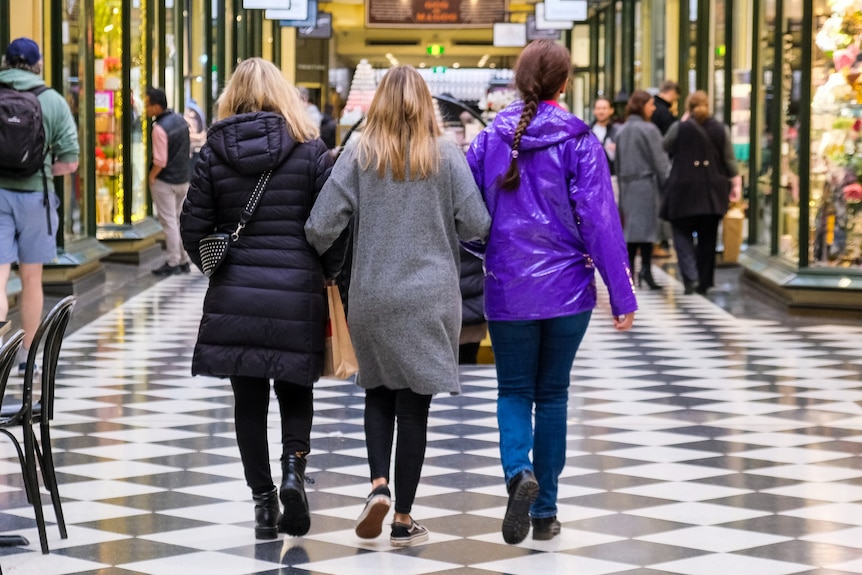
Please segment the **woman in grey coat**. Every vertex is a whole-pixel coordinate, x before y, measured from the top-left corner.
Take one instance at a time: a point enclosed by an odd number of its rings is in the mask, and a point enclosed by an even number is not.
[[[641,253],[641,269],[637,277],[638,286],[645,281],[650,289],[660,289],[653,279],[651,272],[652,247],[657,238],[659,227],[658,213],[662,192],[668,172],[668,159],[663,147],[661,132],[650,120],[655,107],[652,97],[646,91],[638,90],[631,95],[626,107],[626,121],[616,140],[616,171],[619,181],[620,192],[619,205],[633,281],[635,271],[634,262],[637,251]]]
[[[391,504],[388,484],[394,428],[397,419],[398,437],[395,452],[395,514],[389,541],[394,546],[408,546],[428,539],[428,531],[409,516],[424,462],[429,404],[434,393],[460,392],[457,363],[461,312],[458,240],[485,239],[491,220],[464,156],[458,146],[440,139],[430,91],[416,70],[408,66],[391,67],[376,90],[360,140],[341,154],[305,225],[307,239],[321,253],[326,252],[353,219],[353,247],[348,320],[359,366],[357,384],[366,389],[365,428],[372,489],[354,530],[360,538],[377,538]]]

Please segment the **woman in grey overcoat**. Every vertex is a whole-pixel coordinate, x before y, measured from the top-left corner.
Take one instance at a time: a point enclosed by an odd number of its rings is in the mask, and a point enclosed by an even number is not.
[[[650,120],[655,107],[652,97],[646,91],[638,90],[631,95],[626,107],[626,120],[622,129],[617,137],[615,161],[620,190],[619,205],[627,247],[631,272],[634,280],[635,267],[634,262],[637,251],[641,253],[641,269],[637,277],[638,286],[645,281],[650,289],[659,289],[651,274],[651,263],[652,249],[657,237],[659,225],[658,213],[663,189],[668,171],[668,158],[664,150],[661,132]]]
[[[458,347],[461,324],[461,297],[459,283],[459,240],[486,239],[491,220],[462,151],[454,144],[440,138],[430,91],[419,73],[409,65],[390,68],[378,87],[368,113],[366,126],[355,146],[350,144],[338,160],[305,225],[307,239],[319,253],[325,253],[353,220],[353,254],[349,295],[348,322],[359,366],[357,384],[366,389],[365,430],[372,490],[354,529],[359,538],[377,538],[391,504],[389,481],[394,426],[399,429],[395,453],[395,513],[389,542],[394,546],[409,546],[428,539],[428,531],[409,516],[424,462],[428,413],[433,393],[459,393]]]

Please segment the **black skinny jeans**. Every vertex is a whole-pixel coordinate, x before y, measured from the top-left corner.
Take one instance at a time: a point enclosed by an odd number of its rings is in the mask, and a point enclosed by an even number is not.
[[[270,397],[269,379],[233,375],[230,379],[235,399],[235,427],[238,445],[247,483],[255,495],[271,491],[274,487],[269,461],[269,452],[267,438],[267,419]],[[285,454],[306,453],[310,450],[310,436],[313,412],[313,392],[311,387],[275,380],[274,387],[280,410],[282,435],[282,461]]]
[[[364,421],[371,480],[382,477],[389,482],[390,463],[396,418],[398,425],[398,434],[395,455],[395,513],[410,514],[420,478],[424,459],[427,440],[427,421],[432,396],[417,394],[408,389],[394,390],[382,387],[366,390]]]

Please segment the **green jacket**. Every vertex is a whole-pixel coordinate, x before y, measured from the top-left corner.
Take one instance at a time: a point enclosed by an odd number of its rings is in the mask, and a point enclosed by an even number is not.
[[[54,162],[77,162],[80,150],[76,125],[70,109],[64,97],[56,91],[50,89],[41,93],[38,98],[42,108],[43,122],[48,151],[45,161],[45,172],[48,176],[48,187],[53,190],[53,181],[51,167]],[[0,83],[6,84],[20,90],[28,90],[45,84],[41,77],[29,71],[18,69],[0,70]],[[43,184],[41,172],[28,178],[8,178],[0,177],[0,188],[6,189],[43,191]]]

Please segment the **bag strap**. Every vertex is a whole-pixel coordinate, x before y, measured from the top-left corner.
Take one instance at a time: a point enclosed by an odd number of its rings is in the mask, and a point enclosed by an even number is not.
[[[241,232],[251,219],[259,204],[261,198],[265,190],[273,170],[266,170],[260,177],[254,189],[249,197],[245,207],[241,213],[240,218],[236,230],[230,235],[233,242],[237,241]]]

